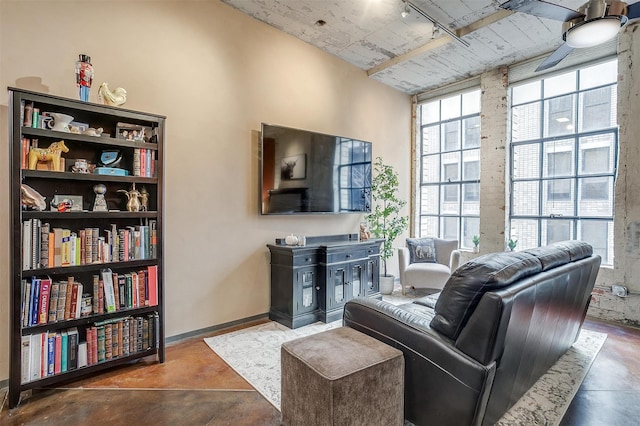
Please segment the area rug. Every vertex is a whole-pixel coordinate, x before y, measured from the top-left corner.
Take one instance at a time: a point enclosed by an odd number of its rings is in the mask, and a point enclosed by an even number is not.
[[[342,326],[342,319],[326,325],[320,322],[292,330],[276,322],[271,322],[225,334],[204,339],[208,346],[246,380],[274,406],[280,410],[280,347],[284,342]],[[497,424],[502,425],[558,425],[596,356],[606,339],[606,334],[583,329],[580,337],[570,350],[509,410]],[[395,291],[393,298],[386,295],[385,299],[396,304],[405,303],[413,297],[397,295]]]

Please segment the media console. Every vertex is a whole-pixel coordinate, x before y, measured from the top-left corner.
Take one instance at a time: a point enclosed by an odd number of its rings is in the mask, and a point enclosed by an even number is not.
[[[277,239],[275,244],[267,244],[271,254],[271,303],[269,318],[293,329],[319,321],[326,323],[341,319],[345,302],[357,297],[381,298],[379,287],[379,249],[383,239],[358,240],[358,234],[307,237],[305,246],[287,246],[283,240]]]

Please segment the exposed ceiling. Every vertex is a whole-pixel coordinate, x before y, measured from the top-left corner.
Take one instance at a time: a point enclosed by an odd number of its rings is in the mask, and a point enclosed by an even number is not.
[[[416,94],[479,74],[487,70],[537,57],[542,61],[545,55],[562,44],[562,22],[504,10],[499,7],[505,0],[410,0],[421,10],[468,43],[468,47],[449,36],[440,28],[434,34],[434,24],[414,10],[405,18],[401,16],[404,6],[402,0],[221,0],[234,8],[338,57],[366,71],[370,77],[408,94]],[[587,0],[548,0],[575,10]],[[319,25],[320,20],[326,24]]]

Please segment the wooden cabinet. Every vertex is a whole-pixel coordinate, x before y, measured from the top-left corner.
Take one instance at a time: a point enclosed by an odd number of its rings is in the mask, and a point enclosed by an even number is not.
[[[297,328],[317,321],[330,322],[341,318],[344,305],[347,301],[357,297],[368,297],[381,298],[378,282],[379,270],[379,247],[382,240],[357,241],[357,234],[332,236],[308,237],[306,246],[287,246],[281,241],[276,245],[268,245],[271,253],[271,306],[268,317],[291,328]]]
[[[108,368],[149,356],[164,362],[163,242],[163,153],[165,117],[18,89],[9,88],[10,141],[11,269],[9,407],[16,407],[22,392],[97,373]],[[108,163],[117,167],[101,169],[103,174],[83,172]],[[62,140],[65,150],[52,154],[51,145]],[[36,204],[36,208],[23,208],[25,199]],[[139,208],[127,200],[133,197],[140,203]]]

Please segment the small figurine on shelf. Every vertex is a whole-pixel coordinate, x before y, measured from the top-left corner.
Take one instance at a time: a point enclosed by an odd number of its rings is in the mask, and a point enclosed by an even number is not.
[[[106,188],[105,184],[97,184],[93,188],[94,191],[96,195],[92,211],[108,211],[107,203],[105,198]]]
[[[368,223],[366,222],[361,222],[360,224],[360,228],[359,235],[360,241],[365,241],[370,239],[370,235],[371,235],[369,230]]]
[[[140,190],[140,201],[141,211],[148,211],[149,197],[149,193],[144,186]]]
[[[35,170],[38,162],[47,163],[51,162],[51,170],[56,171],[63,171],[64,168],[61,164],[63,160],[61,160],[61,154],[70,152],[68,148],[65,144],[63,139],[59,141],[51,143],[48,148],[30,148],[28,155],[28,168],[31,170]]]
[[[135,187],[135,181],[129,191],[121,189],[116,192],[121,192],[126,195],[128,200],[126,205],[127,211],[132,212],[137,212],[141,210],[141,205],[140,200],[141,194]]]
[[[84,54],[80,54],[79,59],[76,63],[76,79],[77,87],[79,87],[79,94],[80,100],[87,102],[89,99],[89,89],[91,88],[94,72],[90,56]]]

